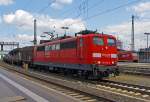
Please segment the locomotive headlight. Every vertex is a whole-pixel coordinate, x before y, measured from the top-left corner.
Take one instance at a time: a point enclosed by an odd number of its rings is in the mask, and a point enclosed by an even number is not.
[[[99,62],[98,60],[97,64],[101,64],[100,60]]]
[[[117,58],[117,54],[111,54],[111,58]]]

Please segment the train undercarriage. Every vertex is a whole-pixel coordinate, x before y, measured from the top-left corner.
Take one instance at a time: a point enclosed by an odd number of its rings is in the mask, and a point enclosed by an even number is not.
[[[31,68],[37,69],[41,71],[43,71],[41,70],[48,71],[58,73],[63,73],[65,75],[71,75],[77,77],[82,77],[86,79],[101,79],[110,77],[114,76],[118,76],[119,74],[119,70],[117,66],[103,66],[89,65],[85,65],[79,64],[75,65],[71,64],[60,64],[44,63],[46,64],[42,63],[33,63],[28,66]]]
[[[101,79],[119,75],[119,71],[117,66],[105,66],[95,65],[79,64],[69,64],[47,63],[35,62],[37,63],[31,63],[27,61],[16,61],[18,62],[10,61],[4,61],[10,64],[18,65],[19,66],[31,68],[35,70],[44,71],[59,73],[63,73],[65,75],[69,75],[77,77],[82,77],[86,79]]]

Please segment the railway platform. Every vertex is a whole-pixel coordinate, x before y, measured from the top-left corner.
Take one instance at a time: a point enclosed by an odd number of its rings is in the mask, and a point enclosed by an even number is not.
[[[72,97],[70,97],[54,90],[47,87],[43,85],[27,79],[28,78],[18,76],[14,73],[9,72],[1,68],[0,69],[0,102],[76,102],[80,101]]]

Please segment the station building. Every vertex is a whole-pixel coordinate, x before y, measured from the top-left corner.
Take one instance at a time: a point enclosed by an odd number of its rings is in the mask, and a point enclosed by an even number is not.
[[[141,49],[139,51],[139,62],[146,63],[150,63],[150,46],[149,48]]]

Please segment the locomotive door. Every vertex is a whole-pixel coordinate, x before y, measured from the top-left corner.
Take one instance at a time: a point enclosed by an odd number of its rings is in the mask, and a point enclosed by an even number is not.
[[[80,59],[83,59],[83,38],[79,38],[78,45],[78,55]]]

